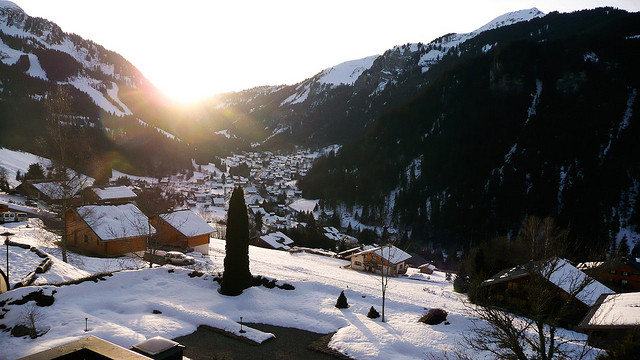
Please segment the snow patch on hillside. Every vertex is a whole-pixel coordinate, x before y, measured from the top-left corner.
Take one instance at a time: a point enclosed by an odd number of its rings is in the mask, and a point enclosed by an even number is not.
[[[27,152],[10,150],[5,148],[0,148],[0,167],[4,168],[7,172],[8,181],[10,186],[14,187],[19,185],[21,181],[15,180],[18,170],[21,174],[25,174],[28,170],[29,165],[35,163],[39,163],[45,167],[50,166],[50,160]]]
[[[140,124],[144,126],[151,127],[155,129],[167,137],[173,140],[174,140],[183,141],[174,135],[168,132],[153,125],[147,123],[140,119],[137,119]]]
[[[289,104],[291,105],[301,103],[305,101],[308,97],[310,93],[311,89],[310,85],[309,84],[305,84],[304,88],[303,93],[299,92],[300,85],[296,90],[296,92],[283,101],[280,105],[284,105]]]
[[[362,73],[370,68],[374,62],[381,55],[374,55],[364,58],[345,62],[322,71],[318,79],[318,82],[335,86],[343,84],[352,86]]]
[[[105,96],[101,91],[97,90],[103,83],[100,81],[95,79],[83,77],[75,77],[70,79],[69,84],[90,96],[94,103],[104,110],[117,116],[130,115],[133,113],[125,106],[120,108],[107,98]],[[109,96],[116,101],[117,97],[113,98],[110,94]],[[118,105],[122,104],[118,99]],[[110,83],[114,85],[116,83]]]

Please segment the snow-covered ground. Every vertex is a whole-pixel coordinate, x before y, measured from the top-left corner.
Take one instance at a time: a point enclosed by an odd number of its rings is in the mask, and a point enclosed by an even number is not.
[[[10,186],[14,187],[20,184],[20,181],[16,180],[16,175],[19,170],[21,174],[25,174],[28,170],[29,165],[35,163],[39,163],[45,166],[50,164],[49,160],[27,152],[19,151],[15,151],[0,147],[0,167],[4,168],[7,172],[7,178]]]
[[[209,256],[193,253],[197,260],[195,267],[209,271],[203,277],[189,277],[191,269],[169,266],[150,269],[133,260],[93,258],[70,253],[70,264],[61,263],[59,252],[51,245],[56,236],[40,228],[39,220],[30,220],[29,227],[25,223],[0,226],[0,233],[8,230],[16,234],[11,241],[35,245],[53,256],[53,268],[37,279],[36,284],[54,283],[83,277],[89,274],[124,268],[133,269],[118,272],[102,281],[57,287],[49,286],[25,287],[0,295],[0,302],[7,301],[1,308],[8,309],[0,323],[10,327],[23,321],[27,305],[16,305],[11,302],[39,289],[56,299],[52,306],[37,308],[39,317],[37,328],[47,333],[35,339],[11,337],[9,332],[0,332],[0,346],[2,359],[14,359],[90,335],[97,336],[125,347],[154,336],[173,338],[191,333],[202,323],[239,334],[238,320],[289,327],[322,333],[337,332],[328,345],[356,359],[415,359],[452,349],[473,324],[463,295],[455,293],[442,272],[426,276],[392,278],[389,284],[386,303],[386,322],[367,318],[366,314],[372,305],[381,310],[380,280],[378,275],[359,272],[344,267],[347,261],[304,253],[291,253],[250,246],[251,273],[278,279],[278,285],[285,282],[295,286],[295,290],[272,289],[252,287],[236,298],[218,295],[218,284],[212,280],[213,274],[222,271],[225,242],[212,239]],[[11,247],[10,263],[16,276],[30,271],[42,260],[16,247]],[[449,312],[449,325],[428,326],[416,320],[430,308],[442,308]],[[273,335],[249,328],[245,336],[260,342]],[[342,310],[333,307],[341,290],[346,294],[350,307]],[[88,318],[89,331],[85,332],[84,318]],[[570,333],[578,338],[583,335]]]

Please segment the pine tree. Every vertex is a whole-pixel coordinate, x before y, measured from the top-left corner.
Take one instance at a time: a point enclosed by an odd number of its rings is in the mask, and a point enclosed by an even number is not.
[[[349,307],[346,296],[345,295],[343,290],[340,294],[335,305],[335,307],[341,309],[345,309]]]
[[[227,219],[226,244],[226,253],[224,261],[224,269],[223,278],[221,283],[220,294],[234,296],[241,294],[244,289],[250,287],[251,281],[251,274],[249,268],[248,246],[249,240],[249,226],[247,210],[244,199],[244,195],[243,191],[240,187],[236,187],[233,192],[229,203],[229,207]]]
[[[380,317],[380,313],[372,306],[369,311],[367,315],[367,317],[372,318],[370,319],[375,319],[379,317]]]

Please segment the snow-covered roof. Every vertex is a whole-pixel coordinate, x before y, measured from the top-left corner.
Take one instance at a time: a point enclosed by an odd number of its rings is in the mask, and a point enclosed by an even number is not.
[[[588,283],[581,291],[576,294],[576,298],[587,305],[593,306],[600,295],[608,293],[613,293],[613,291],[599,282],[593,279],[583,272],[572,265],[564,259],[553,259],[547,262],[543,271],[543,275],[551,282],[561,288],[568,293],[576,290],[583,284]]]
[[[125,204],[123,205],[91,205],[78,208],[77,211],[80,216],[95,233],[104,241],[143,236],[156,233],[155,229],[149,225],[148,219],[134,204]]]
[[[584,327],[625,326],[640,326],[640,292],[632,293],[610,294],[604,295],[598,299],[598,303],[586,317],[580,325],[580,327]]]
[[[288,237],[281,232],[276,232],[261,236],[260,239],[268,244],[275,249],[289,250],[290,246],[294,241]]]
[[[70,197],[74,196],[84,187],[79,181],[70,183],[67,190],[60,181],[53,181],[51,182],[47,182],[33,183],[32,185],[41,192],[49,198],[53,200],[62,200],[65,196]]]
[[[215,231],[206,221],[192,211],[190,210],[184,210],[160,215],[161,218],[184,235],[188,237],[198,236],[200,235],[209,234]]]
[[[360,252],[359,254],[374,253],[393,264],[397,264],[410,258],[411,258],[411,255],[396,247],[392,245],[378,247]]]
[[[97,188],[93,190],[96,194],[101,200],[117,199],[126,198],[133,198],[138,196],[128,187],[126,186],[119,186],[115,187],[110,187],[102,189],[101,188]]]
[[[554,284],[569,294],[574,294],[577,290],[582,289],[574,296],[580,301],[589,306],[593,306],[600,295],[614,292],[601,283],[593,279],[583,272],[563,259],[553,258],[553,259],[543,262],[517,266],[513,268],[503,271],[484,281],[481,285],[490,285],[527,276],[534,268],[539,269],[541,275]]]

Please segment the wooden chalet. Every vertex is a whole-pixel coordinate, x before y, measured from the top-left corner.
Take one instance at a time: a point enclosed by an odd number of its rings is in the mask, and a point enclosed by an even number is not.
[[[209,254],[209,246],[210,234],[215,231],[205,220],[190,210],[182,210],[159,215],[152,215],[149,222],[158,230],[157,241],[168,248],[175,248],[186,252],[195,251],[205,254]]]
[[[548,302],[550,309],[557,309],[568,300],[571,304],[567,313],[561,316],[562,325],[573,328],[582,320],[601,294],[612,293],[614,292],[578,269],[563,259],[555,258],[545,261],[533,262],[502,271],[486,280],[480,284],[480,289],[485,291],[486,298],[481,301],[518,313],[525,312],[531,306],[531,301],[527,286],[533,281],[544,280],[538,283],[547,286],[548,294],[552,294]]]
[[[628,334],[640,331],[640,292],[632,292],[634,293],[612,294],[604,294],[599,297],[595,304],[578,326],[579,330],[588,334],[588,343],[593,346],[598,347],[605,348],[625,339]]]
[[[380,274],[395,276],[406,273],[408,265],[407,261],[411,258],[411,255],[392,245],[387,245],[367,250],[351,255],[351,268],[355,270],[360,270]]]
[[[144,252],[147,248],[148,237],[156,232],[149,222],[148,218],[133,204],[126,204],[122,205],[90,205],[68,210],[66,214],[66,237],[68,246],[76,248],[90,254],[107,257]]]
[[[584,271],[588,273],[601,282],[609,287],[623,292],[640,291],[640,264],[633,258],[628,258],[624,257],[611,262],[584,264]]]

